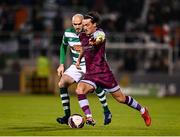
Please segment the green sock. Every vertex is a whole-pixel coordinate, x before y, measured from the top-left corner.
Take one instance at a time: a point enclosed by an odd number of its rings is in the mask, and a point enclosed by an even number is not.
[[[67,88],[60,88],[60,96],[63,107],[64,112],[66,116],[70,116],[71,112],[70,111],[70,99],[68,93]]]
[[[110,112],[109,107],[108,109],[108,104],[107,104],[105,92],[101,87],[97,87],[96,91],[95,91],[99,99],[99,100],[101,103],[104,110],[104,113],[109,112]]]

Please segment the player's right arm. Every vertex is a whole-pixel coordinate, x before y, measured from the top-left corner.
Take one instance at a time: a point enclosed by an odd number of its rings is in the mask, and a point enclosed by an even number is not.
[[[58,76],[60,76],[61,77],[64,72],[65,67],[64,66],[65,61],[66,57],[66,54],[68,45],[66,41],[67,41],[65,37],[65,36],[64,34],[60,48],[60,64],[57,70]]]

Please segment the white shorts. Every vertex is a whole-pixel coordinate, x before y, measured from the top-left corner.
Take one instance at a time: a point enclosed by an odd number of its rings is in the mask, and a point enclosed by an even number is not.
[[[79,82],[82,78],[86,71],[86,66],[84,65],[79,67],[81,67],[81,70],[76,68],[77,67],[73,64],[63,73],[69,76],[75,80],[77,82]]]

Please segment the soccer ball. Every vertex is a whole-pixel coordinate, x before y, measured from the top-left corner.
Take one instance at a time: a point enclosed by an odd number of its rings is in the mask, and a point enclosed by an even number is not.
[[[93,35],[94,35],[94,40],[95,38],[96,42],[103,42],[105,39],[105,33],[102,31],[98,31],[100,30],[96,31]]]
[[[71,128],[82,128],[84,125],[85,121],[83,117],[79,114],[74,114],[70,116],[68,120],[68,124],[70,127]]]

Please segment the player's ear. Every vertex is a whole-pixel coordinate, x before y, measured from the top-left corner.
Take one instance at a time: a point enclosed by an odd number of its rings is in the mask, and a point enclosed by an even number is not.
[[[97,23],[93,23],[93,27],[96,27],[97,25]]]

